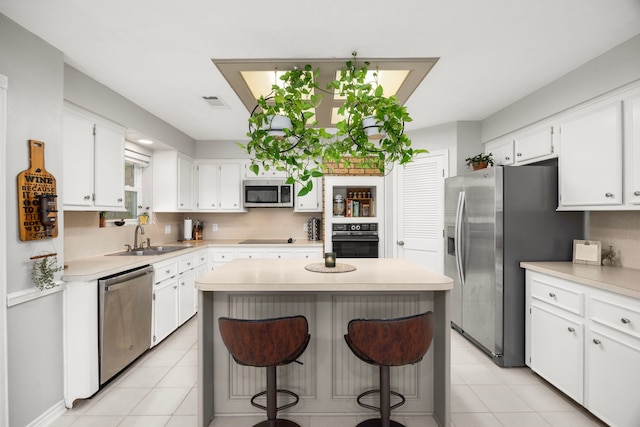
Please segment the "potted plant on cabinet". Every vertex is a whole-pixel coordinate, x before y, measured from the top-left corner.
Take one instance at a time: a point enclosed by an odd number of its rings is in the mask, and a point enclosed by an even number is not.
[[[494,166],[494,161],[491,153],[481,153],[474,156],[466,158],[465,160],[468,167],[472,167],[473,170],[477,170],[487,168],[489,165]]]

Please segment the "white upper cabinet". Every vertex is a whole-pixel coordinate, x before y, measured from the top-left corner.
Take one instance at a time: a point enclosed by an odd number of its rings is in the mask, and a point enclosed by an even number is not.
[[[554,154],[553,139],[553,126],[546,125],[521,132],[515,135],[514,141],[515,159],[515,163],[522,163],[526,162],[537,161],[548,158]]]
[[[544,125],[530,128],[490,142],[485,145],[485,153],[493,153],[494,165],[521,165],[557,157],[554,149],[553,128],[551,125]]]
[[[602,206],[619,206],[623,204],[622,189],[622,151],[623,147],[622,130],[622,102],[612,102],[578,111],[560,120],[559,138],[560,142],[559,165],[559,185],[560,209],[586,209]]]
[[[304,196],[300,197],[299,198],[298,193],[300,190],[300,186],[297,182],[294,186],[294,191],[295,193],[294,198],[295,202],[294,207],[295,212],[322,212],[322,178],[312,178],[313,182],[313,189]]]
[[[246,163],[244,166],[244,179],[286,179],[287,177],[286,172],[277,170],[274,168],[270,168],[267,172],[260,164],[259,167],[258,173],[257,175],[249,169],[251,163]]]
[[[624,104],[625,116],[625,184],[625,201],[632,205],[640,205],[640,93],[636,93],[635,95],[625,100]]]
[[[191,211],[194,207],[194,169],[193,160],[189,157],[176,151],[155,151],[153,155],[153,210],[157,212],[168,212]]]
[[[65,107],[63,117],[63,158],[64,162],[63,175],[63,202],[65,210],[124,210],[124,128],[86,113],[78,111],[69,107]]]
[[[197,192],[198,196],[197,205],[197,211],[226,212],[244,212],[242,204],[242,179],[244,171],[245,161],[241,160],[209,161],[201,160],[196,163],[197,175]]]

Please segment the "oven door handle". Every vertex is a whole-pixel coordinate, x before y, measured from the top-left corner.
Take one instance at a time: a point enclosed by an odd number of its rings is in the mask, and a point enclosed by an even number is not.
[[[376,236],[367,237],[359,236],[355,237],[353,236],[333,236],[331,241],[338,242],[378,242],[380,237]]]

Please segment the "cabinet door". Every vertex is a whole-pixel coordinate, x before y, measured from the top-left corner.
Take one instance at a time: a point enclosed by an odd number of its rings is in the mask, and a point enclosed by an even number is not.
[[[177,196],[178,204],[177,208],[181,210],[189,210],[193,208],[193,189],[194,169],[194,165],[192,160],[182,156],[178,156],[178,194]]]
[[[625,191],[625,200],[630,203],[636,205],[640,204],[640,95],[625,101],[626,125],[626,144],[625,148],[627,151],[625,155],[628,170]]]
[[[174,331],[178,325],[178,279],[170,279],[154,285],[154,330],[153,345],[156,345]]]
[[[301,212],[322,212],[322,178],[313,178],[313,189],[304,196],[298,198],[298,193],[300,189],[299,184],[296,183],[295,188],[295,206],[294,211]]]
[[[220,173],[220,166],[216,164],[203,163],[198,165],[198,209],[203,210],[216,210],[219,208],[220,192]]]
[[[620,205],[622,201],[622,163],[621,102],[608,105],[575,115],[560,124],[559,181],[561,207],[610,206]]]
[[[238,211],[242,209],[241,196],[242,198],[242,180],[241,176],[242,172],[242,165],[239,163],[222,163],[220,166],[220,209],[227,211]]]
[[[65,110],[63,117],[63,159],[64,163],[63,174],[63,184],[64,188],[63,201],[64,206],[89,207],[93,206],[94,144],[94,121],[85,116]]]
[[[556,310],[533,304],[531,308],[531,339],[530,343],[531,353],[530,365],[533,370],[579,403],[583,403],[583,362],[584,328],[583,324],[569,319],[561,314]]]
[[[493,143],[489,144],[485,147],[485,152],[493,155],[495,165],[510,165],[514,163],[514,147],[512,138],[507,140]]]
[[[550,125],[544,127],[535,129],[521,133],[514,138],[515,160],[517,163],[531,161],[553,154],[553,129]]]
[[[95,156],[94,181],[95,200],[94,205],[99,208],[124,208],[124,129],[99,123],[96,123],[95,138]]]
[[[195,272],[192,270],[181,275],[178,281],[179,285],[178,306],[178,325],[181,325],[195,314]]]
[[[594,330],[590,330],[587,346],[587,355],[588,359],[586,384],[587,388],[585,398],[587,408],[610,425],[615,426],[637,426],[640,419],[640,406],[638,405],[637,390],[640,383],[640,347],[638,341],[632,338],[615,337],[607,333]]]

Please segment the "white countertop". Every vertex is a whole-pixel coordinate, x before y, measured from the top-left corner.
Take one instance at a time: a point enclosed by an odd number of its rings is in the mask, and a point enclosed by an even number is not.
[[[379,258],[375,259],[339,259],[338,263],[349,264],[356,267],[355,271],[340,273],[324,273],[312,272],[305,269],[306,264],[323,263],[322,259],[315,260],[303,259],[236,259],[221,267],[202,276],[196,280],[196,287],[202,291],[310,291],[365,291],[369,292],[382,291],[429,291],[450,290],[453,286],[452,279],[432,271],[414,262],[402,259]]]
[[[612,292],[636,298],[640,298],[640,270],[618,267],[608,267],[595,265],[577,264],[570,262],[521,262],[520,267],[586,285]]]
[[[164,243],[159,246],[185,246],[185,249],[160,255],[148,256],[111,256],[107,254],[66,262],[62,280],[67,282],[90,281],[131,269],[147,265],[206,248],[236,245],[240,247],[253,248],[257,247],[280,248],[322,247],[322,241],[296,240],[292,243],[274,244],[239,244],[243,239],[228,239],[226,240],[196,240]]]

